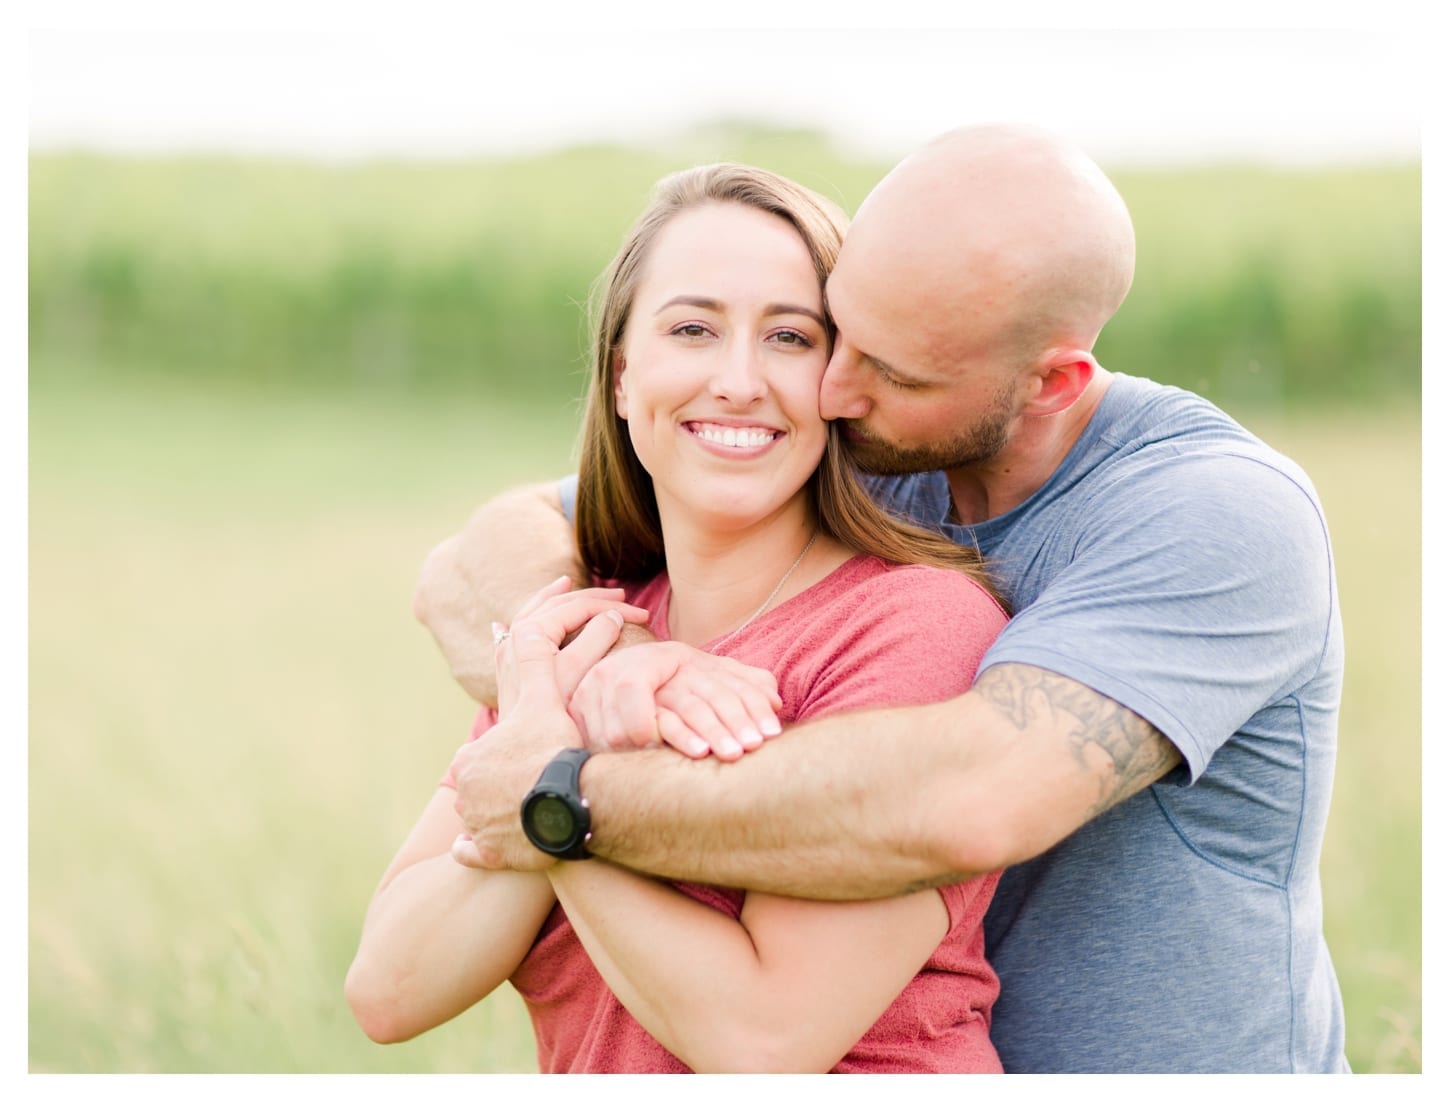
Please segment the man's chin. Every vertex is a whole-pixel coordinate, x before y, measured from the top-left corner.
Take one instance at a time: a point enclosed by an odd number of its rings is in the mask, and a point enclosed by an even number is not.
[[[863,434],[859,430],[847,427],[842,434],[848,458],[857,469],[865,474],[883,476],[911,474],[939,469],[939,465],[935,458],[896,448]]]

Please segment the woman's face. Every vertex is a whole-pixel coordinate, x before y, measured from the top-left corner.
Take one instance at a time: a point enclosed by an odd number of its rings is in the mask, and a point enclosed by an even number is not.
[[[659,233],[646,260],[616,363],[615,396],[618,415],[626,419],[635,453],[653,479],[662,517],[681,516],[715,529],[739,530],[769,518],[795,499],[822,458],[827,430],[819,415],[819,389],[828,356],[822,294],[807,246],[785,219],[734,203],[714,203],[681,211]]]

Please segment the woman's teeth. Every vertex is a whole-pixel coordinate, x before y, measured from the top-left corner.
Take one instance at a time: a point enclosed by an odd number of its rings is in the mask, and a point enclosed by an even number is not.
[[[762,429],[741,429],[698,426],[695,434],[708,441],[729,447],[758,447],[769,443],[776,436],[774,432]]]

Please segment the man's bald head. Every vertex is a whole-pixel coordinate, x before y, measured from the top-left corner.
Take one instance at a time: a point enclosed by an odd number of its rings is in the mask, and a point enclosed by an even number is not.
[[[1043,131],[1019,127],[964,127],[943,135],[899,165],[865,200],[848,234],[840,265],[859,264],[877,284],[876,294],[913,297],[912,313],[923,320],[922,342],[940,362],[1020,355],[1030,359],[1049,348],[1070,346],[1090,351],[1103,325],[1118,310],[1132,281],[1135,238],[1126,205],[1103,173],[1080,149]]]

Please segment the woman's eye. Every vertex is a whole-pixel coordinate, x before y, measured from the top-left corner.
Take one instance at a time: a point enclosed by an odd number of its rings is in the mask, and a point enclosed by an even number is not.
[[[709,332],[704,326],[697,323],[687,323],[678,326],[671,330],[671,334],[694,338],[703,337]]]
[[[772,335],[771,339],[781,344],[798,347],[808,348],[813,346],[811,339],[803,333],[792,330],[781,330]]]

